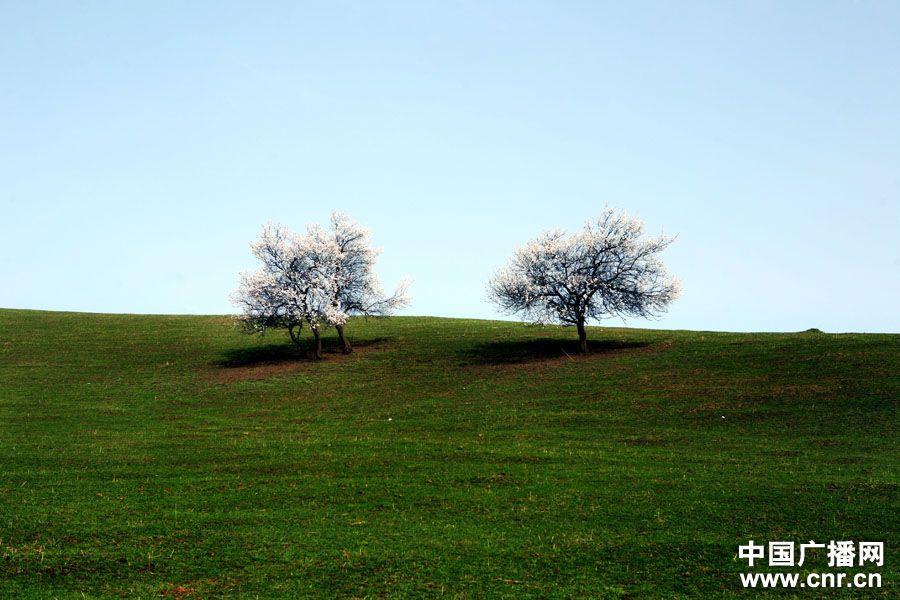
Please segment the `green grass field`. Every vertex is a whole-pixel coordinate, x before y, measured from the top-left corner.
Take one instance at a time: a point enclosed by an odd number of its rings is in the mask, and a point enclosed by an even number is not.
[[[2,310],[0,316],[0,598],[414,597],[641,598],[764,596],[741,588],[737,573],[766,570],[735,559],[739,543],[774,541],[885,541],[885,566],[846,570],[882,573],[882,589],[834,592],[834,596],[897,597],[900,568],[900,462],[897,401],[900,396],[900,335],[748,334],[592,328],[593,354],[577,357],[573,331],[500,322],[422,318],[352,321],[347,329],[358,350],[347,358],[332,350],[321,363],[299,358],[282,331],[255,338],[238,332],[227,317],[101,315]],[[793,572],[831,571],[822,550]],[[815,598],[826,593],[798,590],[769,596]]]

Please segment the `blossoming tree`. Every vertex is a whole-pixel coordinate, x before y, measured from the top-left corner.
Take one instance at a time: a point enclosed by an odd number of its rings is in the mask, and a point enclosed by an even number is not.
[[[239,288],[233,296],[233,302],[243,309],[238,319],[249,332],[264,332],[268,327],[286,328],[293,343],[300,344],[300,332],[305,322],[313,334],[315,358],[322,358],[321,334],[326,327],[333,326],[337,329],[345,354],[353,351],[343,329],[350,315],[385,316],[408,303],[406,282],[401,282],[392,296],[384,296],[373,269],[381,251],[371,246],[369,231],[344,215],[335,211],[332,215],[329,229],[310,224],[305,235],[294,234],[278,224],[265,225],[259,240],[251,244],[252,253],[263,263],[257,271],[242,274]]]
[[[659,255],[674,239],[664,236],[644,237],[644,222],[608,207],[598,218],[588,221],[582,231],[570,235],[558,230],[545,233],[515,252],[509,265],[496,273],[488,284],[488,296],[506,314],[520,313],[528,320],[535,323],[554,323],[578,328],[581,352],[588,352],[585,322],[611,316],[630,316],[651,317],[663,312],[679,293],[679,282],[668,275]]]

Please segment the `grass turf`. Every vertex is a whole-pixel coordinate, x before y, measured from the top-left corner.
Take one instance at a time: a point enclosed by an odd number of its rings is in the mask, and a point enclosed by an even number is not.
[[[896,597],[898,570],[898,416],[900,335],[750,334],[591,328],[592,355],[576,356],[571,331],[501,322],[409,317],[351,322],[347,329],[358,350],[347,358],[332,350],[321,363],[302,359],[279,331],[261,338],[243,335],[224,317],[107,315],[1,310],[0,323],[0,597],[512,597],[646,598],[760,596],[741,589],[738,572],[756,571],[735,558],[739,543],[774,541],[885,541],[885,566],[860,569],[883,574],[882,589],[834,591],[837,596]],[[795,572],[831,571],[822,551]],[[817,597],[827,592],[795,591],[771,596]]]

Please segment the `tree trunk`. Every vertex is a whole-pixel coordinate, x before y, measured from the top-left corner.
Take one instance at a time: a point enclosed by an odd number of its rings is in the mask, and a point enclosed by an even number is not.
[[[313,329],[314,341],[314,353],[315,359],[319,360],[323,358],[322,353],[322,346],[320,333],[317,329]]]
[[[290,336],[291,341],[295,344],[298,345],[300,344],[300,340],[297,334],[295,334],[295,327],[296,326],[292,325],[288,327],[288,331]]]
[[[579,334],[580,352],[583,353],[588,353],[588,347],[585,326],[583,320],[579,320],[577,324],[578,336]]]
[[[353,352],[353,349],[349,341],[345,336],[343,326],[336,326],[337,331],[342,345],[342,352],[345,354],[349,354]]]

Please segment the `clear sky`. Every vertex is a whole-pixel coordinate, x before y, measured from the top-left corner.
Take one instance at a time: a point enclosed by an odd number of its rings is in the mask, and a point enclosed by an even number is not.
[[[247,245],[268,219],[298,230],[340,208],[370,227],[384,253],[378,267],[386,288],[405,274],[414,280],[409,314],[495,318],[483,292],[486,280],[518,246],[547,228],[576,228],[608,204],[645,218],[649,231],[679,235],[665,255],[668,268],[683,281],[684,295],[660,321],[628,320],[628,326],[728,330],[900,331],[900,3],[894,2],[378,2],[59,2],[0,1],[0,306],[102,312],[225,313],[240,271],[255,267]]]

